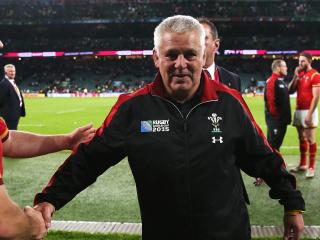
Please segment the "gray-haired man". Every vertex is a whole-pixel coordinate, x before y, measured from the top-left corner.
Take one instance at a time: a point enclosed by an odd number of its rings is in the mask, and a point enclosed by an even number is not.
[[[159,71],[154,82],[130,94],[121,95],[90,144],[80,146],[77,150],[57,172],[43,192],[38,194],[35,199],[36,209],[41,211],[48,225],[51,220],[51,216],[54,211],[62,207],[77,194],[95,181],[97,177],[110,167],[127,157],[136,183],[141,213],[143,240],[167,240],[250,239],[250,225],[239,175],[239,167],[252,176],[262,177],[271,188],[270,194],[272,198],[280,199],[285,208],[285,222],[286,236],[291,233],[299,237],[303,228],[303,219],[300,212],[304,210],[304,202],[300,192],[295,189],[295,178],[286,171],[281,157],[270,148],[239,93],[211,79],[201,71],[205,60],[205,32],[200,23],[192,17],[178,15],[166,19],[157,26],[154,33],[154,43],[153,60]]]

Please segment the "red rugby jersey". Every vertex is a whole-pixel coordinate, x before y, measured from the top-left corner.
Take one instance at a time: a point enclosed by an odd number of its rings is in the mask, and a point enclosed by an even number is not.
[[[1,138],[0,145],[0,185],[4,184],[3,183],[3,162],[2,155],[3,157],[2,143],[8,138],[9,132],[6,125],[4,120],[0,117],[0,140]]]
[[[312,87],[316,86],[320,86],[320,74],[314,69],[312,69],[307,72],[303,72],[300,77],[300,80],[298,80],[297,91],[296,109],[301,110],[307,110],[311,107],[310,106],[313,96],[312,91]]]

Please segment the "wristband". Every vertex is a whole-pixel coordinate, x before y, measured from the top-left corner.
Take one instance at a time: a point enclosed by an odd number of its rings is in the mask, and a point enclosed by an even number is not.
[[[287,216],[288,215],[293,216],[300,214],[303,214],[304,211],[300,210],[290,210],[285,212]]]

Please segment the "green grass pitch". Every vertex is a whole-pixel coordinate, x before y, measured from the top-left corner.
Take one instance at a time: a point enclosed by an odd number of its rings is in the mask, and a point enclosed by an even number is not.
[[[106,234],[108,235],[100,234],[92,234],[76,232],[69,232],[53,231],[49,233],[47,238],[46,236],[46,240],[80,240],[78,239],[87,240],[141,240],[141,236],[136,235],[116,234]],[[278,237],[274,237],[272,238],[255,238],[253,239],[260,240],[279,240],[283,239]],[[303,238],[303,240],[312,240],[308,238],[307,238]]]
[[[98,178],[97,182],[81,193],[61,210],[56,212],[54,219],[59,220],[117,221],[124,222],[140,222],[140,218],[134,182],[126,161],[125,160]],[[46,134],[65,133],[92,121],[95,127],[99,127],[115,102],[115,98],[45,98],[43,99],[26,99],[27,117],[22,119],[19,126],[19,130],[29,131]],[[58,166],[62,164],[70,153],[68,150],[57,153],[35,158],[20,160],[5,158],[5,183],[12,198],[22,206],[32,204],[34,195],[44,187]],[[248,208],[251,216],[251,224],[260,225],[281,225],[283,210],[278,202],[268,197],[268,187],[264,185],[260,187],[254,187],[252,178],[245,176],[245,181],[251,200],[251,204]],[[297,176],[298,184],[306,200],[307,211],[305,215],[305,225],[320,225],[320,216],[318,212],[320,208],[320,180],[319,163],[316,167],[316,178],[307,181],[302,174]],[[281,150],[288,165],[293,166],[298,162],[298,141],[296,132],[293,127],[289,127],[283,146]],[[262,97],[251,97],[246,100],[256,120],[264,132],[266,131],[264,119],[264,107]]]

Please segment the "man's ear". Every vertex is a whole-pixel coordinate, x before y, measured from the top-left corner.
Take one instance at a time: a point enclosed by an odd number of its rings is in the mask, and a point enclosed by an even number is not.
[[[153,51],[153,55],[152,55],[154,63],[156,68],[159,68],[159,59],[157,51],[156,51],[154,47]]]
[[[217,50],[219,49],[220,45],[220,40],[218,37],[216,40],[215,38],[215,43],[214,43]]]
[[[206,51],[204,51],[203,56],[203,66],[201,67],[204,67],[206,62]]]

